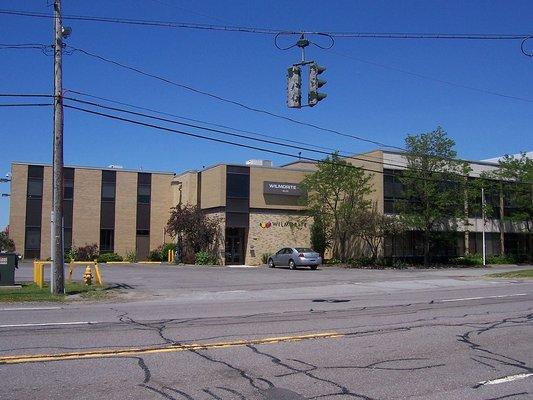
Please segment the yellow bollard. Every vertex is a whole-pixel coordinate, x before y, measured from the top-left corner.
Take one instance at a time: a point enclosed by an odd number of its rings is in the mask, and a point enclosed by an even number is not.
[[[74,267],[73,262],[70,262],[69,265],[68,278],[68,282],[71,282],[72,281],[73,273],[73,269]]]
[[[95,273],[96,283],[100,285],[103,285],[103,280],[102,282],[101,274],[100,272],[98,263],[95,260],[94,265],[94,269]]]
[[[36,262],[34,263],[35,283],[36,283],[38,287],[43,288],[44,284],[44,264],[41,262]]]

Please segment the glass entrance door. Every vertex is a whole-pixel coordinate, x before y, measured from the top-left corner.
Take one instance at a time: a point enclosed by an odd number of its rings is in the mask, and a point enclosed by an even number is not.
[[[225,265],[240,265],[244,263],[244,228],[226,228],[225,243]]]

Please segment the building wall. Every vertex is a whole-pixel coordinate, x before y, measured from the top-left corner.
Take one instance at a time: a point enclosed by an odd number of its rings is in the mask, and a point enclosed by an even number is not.
[[[165,234],[165,230],[170,214],[170,210],[172,206],[172,199],[171,184],[173,176],[171,175],[157,174],[152,174],[151,187],[150,222],[150,249],[155,249],[159,246],[165,243],[168,236]]]
[[[202,209],[226,206],[226,165],[219,165],[201,172],[201,201],[200,205]]]
[[[197,205],[198,173],[191,171],[177,176],[172,180],[172,206],[179,204],[181,198],[182,204],[187,205]]]
[[[288,170],[256,167],[250,167],[250,208],[273,209],[277,209],[281,208],[289,210],[300,210],[304,209],[297,196],[275,195],[264,194],[263,185],[265,181],[285,183],[300,183],[310,172]]]
[[[136,217],[137,195],[137,178],[138,174],[135,172],[117,172],[116,177],[115,219],[114,252],[124,257],[130,252],[135,251],[136,243]]]
[[[310,247],[310,228],[312,224],[312,219],[302,214],[289,211],[256,210],[250,213],[250,226],[248,230],[248,239],[246,245],[245,263],[248,265],[258,265],[262,264],[261,258],[263,254],[271,254],[283,247],[293,246],[296,247]]]
[[[356,159],[347,159],[347,161],[356,166],[362,167],[366,170],[365,173],[371,176],[370,184],[373,191],[367,198],[377,205],[377,210],[382,214],[384,210],[383,199],[383,151],[374,151],[371,152],[355,155]],[[375,172],[369,172],[371,171],[377,171]]]
[[[44,167],[43,180],[42,212],[41,225],[41,259],[46,259],[51,257],[51,221],[52,199],[52,184],[53,176],[51,167]]]
[[[73,216],[72,239],[73,246],[80,247],[95,243],[99,246],[100,236],[100,222],[101,190],[102,170],[90,169],[76,168],[74,182]]]
[[[26,211],[27,184],[28,176],[28,165],[12,164],[11,173],[10,207],[9,228],[9,236],[14,241],[17,253],[24,254],[25,227]]]

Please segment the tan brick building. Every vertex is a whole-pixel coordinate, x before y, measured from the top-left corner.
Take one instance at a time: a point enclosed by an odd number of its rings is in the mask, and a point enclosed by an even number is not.
[[[309,247],[311,220],[301,204],[299,184],[306,175],[316,170],[316,163],[299,161],[273,168],[270,163],[257,160],[246,165],[218,164],[199,171],[186,171],[176,175],[170,172],[148,172],[109,168],[65,167],[64,231],[65,247],[97,244],[101,252],[115,252],[123,256],[134,250],[140,260],[147,258],[149,251],[173,240],[164,231],[172,207],[180,203],[196,205],[209,215],[216,216],[220,220],[221,242],[217,253],[222,264],[260,265],[263,254],[270,254],[283,247]],[[51,166],[13,162],[9,232],[18,252],[28,258],[48,258],[50,253]],[[370,196],[378,211],[385,214],[396,214],[397,202],[402,200],[402,185],[398,178],[407,163],[402,153],[387,151],[374,151],[346,158],[351,164],[364,168],[371,176],[372,192]],[[482,226],[486,227],[487,254],[499,254],[502,247],[521,254],[529,252],[527,236],[515,227],[505,226],[499,220],[481,221],[480,216],[472,215],[467,233],[459,232],[456,243],[441,249],[443,256],[463,255],[465,242],[472,253],[480,252]],[[383,255],[390,257],[417,258],[420,251],[420,232],[413,231],[384,241]],[[471,164],[473,177],[497,167],[495,163],[477,162]],[[505,243],[500,231],[503,226],[505,230]],[[470,240],[462,240],[466,234]]]

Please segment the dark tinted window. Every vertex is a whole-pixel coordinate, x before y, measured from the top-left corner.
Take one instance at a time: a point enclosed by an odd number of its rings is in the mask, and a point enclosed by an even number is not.
[[[298,252],[306,253],[315,252],[312,249],[308,248],[296,248],[294,249]]]
[[[138,203],[143,204],[149,204],[151,199],[151,186],[149,185],[143,184],[138,186]]]
[[[239,174],[227,174],[227,197],[249,198],[249,175]]]
[[[26,226],[31,226],[35,227],[41,225],[42,209],[42,203],[41,199],[28,198],[26,205]]]
[[[102,201],[114,201],[115,199],[115,183],[113,182],[102,182]]]
[[[110,229],[101,229],[100,232],[100,251],[103,252],[112,252],[114,248],[114,230]]]
[[[148,204],[138,204],[137,207],[137,222],[136,229],[143,230],[149,230],[150,228],[150,205]]]
[[[40,198],[42,197],[43,187],[43,180],[41,179],[34,178],[30,178],[28,179],[28,183],[27,196],[30,198]]]

